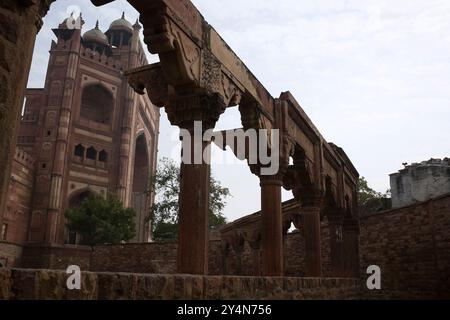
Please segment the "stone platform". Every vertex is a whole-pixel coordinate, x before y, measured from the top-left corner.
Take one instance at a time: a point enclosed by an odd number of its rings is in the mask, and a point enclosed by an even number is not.
[[[66,284],[68,276],[64,271],[24,269],[0,269],[0,299],[20,300],[25,299],[71,299],[100,300],[144,300],[148,299],[213,300],[231,300],[298,299],[360,299],[360,281],[356,279],[321,278],[254,277],[218,276],[166,275],[118,273],[100,273],[82,272],[81,290],[68,290]]]

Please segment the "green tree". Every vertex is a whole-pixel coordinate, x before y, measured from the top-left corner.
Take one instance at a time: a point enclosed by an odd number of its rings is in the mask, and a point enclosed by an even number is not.
[[[169,241],[178,239],[179,222],[178,218],[179,208],[180,174],[180,168],[175,162],[167,158],[163,158],[160,163],[156,172],[152,177],[151,185],[155,193],[156,199],[149,216],[152,220],[153,236],[155,240],[162,241]],[[229,189],[221,186],[220,182],[211,177],[210,182],[209,215],[209,225],[212,229],[217,227],[226,223],[226,219],[223,214],[223,210],[226,204],[225,198],[230,196]]]
[[[369,186],[367,181],[364,177],[360,177],[358,183],[358,203],[361,213],[367,213],[383,211],[391,208],[390,190],[387,190],[384,194],[374,190]]]
[[[82,201],[79,207],[70,209],[65,214],[68,222],[67,227],[72,231],[79,233],[82,239],[81,243],[92,247],[98,244],[118,244],[124,241],[128,241],[135,236],[135,227],[134,218],[136,214],[134,210],[130,208],[125,209],[121,201],[116,197],[109,194],[106,198],[92,192],[86,199]]]

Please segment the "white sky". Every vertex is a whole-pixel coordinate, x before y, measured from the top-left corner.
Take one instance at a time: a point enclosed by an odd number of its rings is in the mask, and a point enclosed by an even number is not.
[[[196,6],[271,93],[275,98],[283,91],[291,91],[326,139],[344,148],[361,175],[366,177],[372,187],[382,192],[389,188],[389,174],[401,168],[402,162],[418,162],[432,158],[450,157],[450,1],[446,0],[265,0],[193,0]],[[74,1],[58,0],[50,9],[38,38],[28,87],[42,87],[48,62],[48,52],[53,34],[50,30],[67,16],[67,8],[75,3],[81,9],[85,21],[84,32],[94,27],[96,18],[100,20],[100,27],[103,31],[125,11],[128,20],[134,22],[139,15],[126,1],[121,0],[97,9],[87,0]],[[229,198],[225,213],[232,220],[260,209],[259,181],[244,164],[229,165],[213,165],[212,174],[231,190],[233,197]],[[177,144],[177,129],[170,126],[163,111],[160,133],[159,156],[174,156],[178,161]],[[218,123],[217,129],[240,127],[239,114],[235,108],[227,110]],[[290,193],[284,192],[284,199],[291,198]]]

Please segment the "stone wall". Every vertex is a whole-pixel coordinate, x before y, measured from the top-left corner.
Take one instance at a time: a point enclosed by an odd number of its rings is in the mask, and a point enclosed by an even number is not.
[[[363,278],[367,279],[366,268],[371,265],[377,265],[381,268],[382,276],[382,290],[378,291],[368,292],[368,298],[450,298],[450,194],[426,202],[411,206],[375,214],[361,218],[361,274]]]
[[[20,267],[21,265],[21,259],[23,251],[23,247],[19,245],[16,244],[3,241],[0,241],[0,267],[9,267],[7,268]]]
[[[19,269],[0,269],[0,299],[105,299],[109,300],[158,299],[216,299],[220,300],[237,299],[257,300],[262,299],[358,299],[360,295],[359,281],[355,279],[285,278],[268,278],[221,276],[158,275],[103,273],[82,273],[81,290],[70,291],[66,289],[66,282],[68,275],[62,271]]]

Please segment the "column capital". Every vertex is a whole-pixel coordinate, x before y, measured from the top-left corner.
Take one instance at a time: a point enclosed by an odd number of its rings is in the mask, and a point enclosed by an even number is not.
[[[260,181],[260,186],[267,185],[272,185],[283,186],[283,174],[281,173],[279,173],[275,175],[259,175]]]
[[[302,209],[309,208],[321,208],[323,207],[324,199],[324,194],[320,190],[313,188],[299,188],[298,191],[299,191],[298,198],[300,202],[300,205]]]
[[[167,106],[165,107],[169,120],[172,124],[188,130],[193,129],[195,121],[202,121],[202,129],[205,131],[214,127],[220,116],[226,110],[226,104],[218,94],[199,94],[181,95],[177,95],[169,97]]]

